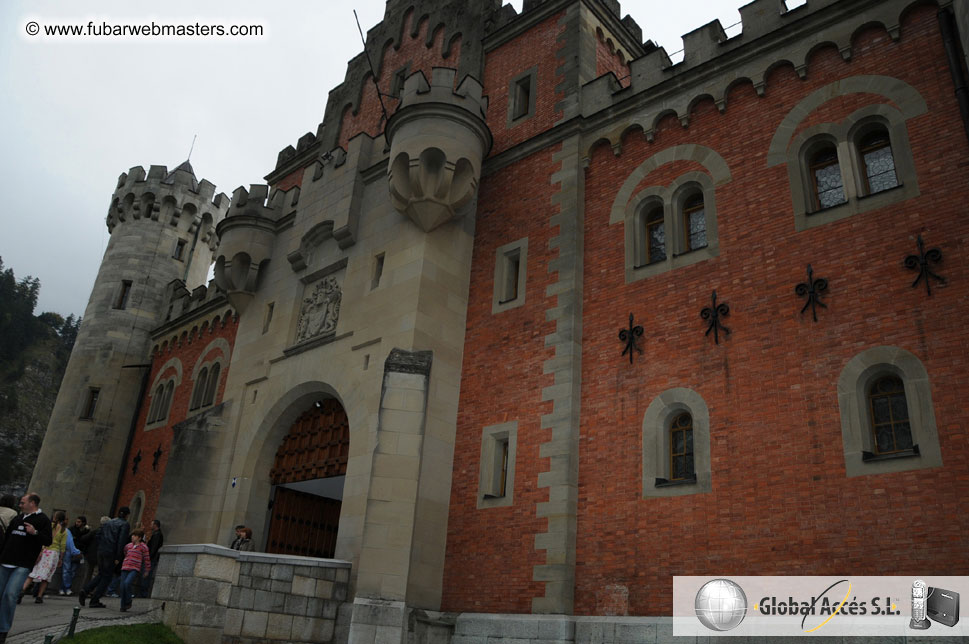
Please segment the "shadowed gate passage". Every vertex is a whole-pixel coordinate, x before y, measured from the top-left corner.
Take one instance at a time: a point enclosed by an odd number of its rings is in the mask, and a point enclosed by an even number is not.
[[[328,558],[334,557],[349,447],[349,430],[346,412],[336,399],[319,400],[296,419],[279,448],[270,477],[275,488],[266,551],[272,553]]]

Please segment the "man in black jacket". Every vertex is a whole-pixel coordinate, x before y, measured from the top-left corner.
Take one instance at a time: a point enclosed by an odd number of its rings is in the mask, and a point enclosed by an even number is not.
[[[164,544],[164,540],[159,519],[153,519],[152,524],[151,535],[147,542],[149,550],[150,568],[149,577],[146,584],[144,584],[142,597],[148,597],[150,596],[160,555],[159,551]]]
[[[21,497],[21,513],[10,522],[0,554],[0,644],[6,641],[13,619],[17,601],[25,580],[33,567],[43,547],[52,544],[52,532],[50,519],[39,509],[40,497],[32,492]]]
[[[117,517],[104,524],[101,528],[101,532],[98,544],[98,574],[84,588],[78,595],[79,602],[83,607],[89,594],[91,595],[90,608],[105,608],[104,604],[99,601],[107,589],[113,577],[116,567],[120,567],[124,554],[124,547],[130,540],[130,528],[126,520],[131,511],[125,506],[119,509]]]

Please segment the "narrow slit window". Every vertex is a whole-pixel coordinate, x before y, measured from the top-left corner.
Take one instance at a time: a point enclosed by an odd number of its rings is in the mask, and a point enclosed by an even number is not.
[[[381,253],[376,255],[374,259],[373,271],[371,283],[371,290],[376,289],[379,285],[384,267],[385,253]]]
[[[81,418],[89,420],[93,419],[99,398],[100,392],[99,388],[89,388],[88,395]]]
[[[113,308],[120,310],[125,309],[129,299],[132,286],[132,280],[123,280]]]
[[[529,111],[532,90],[531,83],[531,75],[515,81],[513,88],[513,97],[514,105],[512,119],[518,119],[528,115]]]
[[[273,317],[274,309],[274,303],[269,303],[267,305],[263,328],[261,333],[265,334],[268,332]]]
[[[508,470],[509,450],[509,439],[506,437],[498,441],[496,459],[496,464],[497,484],[495,487],[498,493],[497,496],[502,497],[506,496]]]
[[[498,302],[502,304],[512,301],[518,298],[519,293],[518,288],[520,268],[520,249],[515,249],[504,254],[503,259],[505,265],[503,271],[504,277],[502,287],[502,296]]]
[[[173,258],[177,260],[183,261],[187,242],[182,239],[177,239],[175,245],[173,252]]]

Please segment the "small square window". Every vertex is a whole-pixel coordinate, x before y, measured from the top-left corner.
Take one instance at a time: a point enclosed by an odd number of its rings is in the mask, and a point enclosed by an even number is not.
[[[88,394],[82,414],[80,418],[85,420],[89,420],[93,419],[96,409],[99,397],[100,389],[98,388],[90,388]]]
[[[130,295],[132,284],[132,280],[123,280],[114,304],[113,308],[120,310],[125,309]]]
[[[185,250],[187,242],[181,238],[176,241],[172,256],[175,260],[184,261]]]

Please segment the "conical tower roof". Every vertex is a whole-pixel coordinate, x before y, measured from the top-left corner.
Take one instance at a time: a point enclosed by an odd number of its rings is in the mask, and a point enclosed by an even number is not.
[[[198,181],[189,160],[186,160],[173,170],[166,175],[162,182],[168,184],[174,184],[175,182],[176,173],[181,172],[188,173],[191,181],[191,186],[193,191],[198,191]]]

